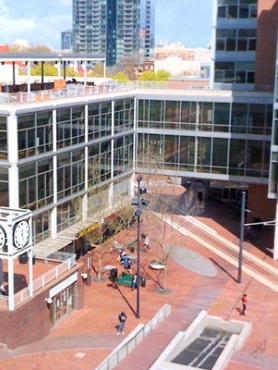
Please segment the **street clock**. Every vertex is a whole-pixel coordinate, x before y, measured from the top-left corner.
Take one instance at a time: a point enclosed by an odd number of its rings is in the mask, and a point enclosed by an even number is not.
[[[30,237],[31,235],[29,223],[27,220],[23,220],[15,224],[13,234],[13,241],[14,245],[17,249],[21,249],[23,248],[30,243]],[[1,235],[0,237],[1,239]]]

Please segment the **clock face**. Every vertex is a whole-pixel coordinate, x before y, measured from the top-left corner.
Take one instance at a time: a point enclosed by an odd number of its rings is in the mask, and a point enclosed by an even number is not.
[[[24,247],[28,244],[30,236],[30,231],[29,224],[27,221],[23,220],[24,221],[20,221],[15,227],[13,237],[14,242],[14,246],[19,249],[23,248]]]
[[[0,248],[3,248],[5,246],[6,242],[6,235],[4,230],[1,226],[0,228]]]

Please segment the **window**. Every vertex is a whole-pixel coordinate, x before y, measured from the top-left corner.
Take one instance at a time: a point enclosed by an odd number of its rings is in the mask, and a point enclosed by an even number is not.
[[[53,127],[52,118],[52,111],[41,112],[21,115],[18,116],[18,146],[19,158],[22,158],[36,155],[47,152],[52,150],[52,125]]]
[[[32,210],[38,209],[50,204],[53,202],[53,171],[52,160],[47,159],[38,161],[34,163],[27,164],[19,167],[19,202],[21,208],[28,208]]]
[[[61,148],[73,145],[84,142],[85,138],[85,110],[83,106],[74,107],[65,109],[58,109],[57,112],[57,148]]]
[[[6,160],[8,156],[7,147],[7,121],[6,117],[2,117],[4,116],[0,117],[0,159],[2,160]]]
[[[85,185],[85,171],[84,150],[74,150],[76,151],[68,152],[64,153],[57,156],[57,195],[58,199],[74,194],[83,190]]]

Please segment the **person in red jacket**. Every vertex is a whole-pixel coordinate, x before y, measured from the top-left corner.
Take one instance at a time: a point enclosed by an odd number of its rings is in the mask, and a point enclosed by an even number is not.
[[[243,294],[241,298],[242,305],[242,309],[240,313],[240,315],[245,315],[246,310],[247,306],[247,300],[248,302],[247,295],[248,294]]]

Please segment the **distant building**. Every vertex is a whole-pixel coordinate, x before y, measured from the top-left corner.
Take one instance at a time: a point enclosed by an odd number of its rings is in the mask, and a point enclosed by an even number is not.
[[[112,66],[116,64],[126,57],[135,57],[139,61],[148,58],[152,55],[154,44],[154,7],[153,0],[73,0],[73,48],[74,52],[91,53],[106,53],[107,65]]]
[[[72,50],[72,31],[70,30],[65,31],[61,32],[61,50]]]
[[[214,86],[228,89],[273,91],[276,42],[276,36],[278,5],[277,1],[271,0],[252,0],[242,1],[239,0],[231,2],[218,1],[215,10],[215,21],[213,26],[215,42],[213,46],[214,52]],[[269,50],[266,57],[265,50]]]
[[[186,48],[183,44],[179,43],[174,43],[170,44],[162,45],[160,47],[156,48],[154,53],[155,61],[155,70],[165,70],[170,72],[174,76],[195,76],[200,77],[205,74],[206,78],[209,72],[207,69],[211,62],[211,50],[203,48]],[[206,66],[206,70],[204,74],[204,66]]]

